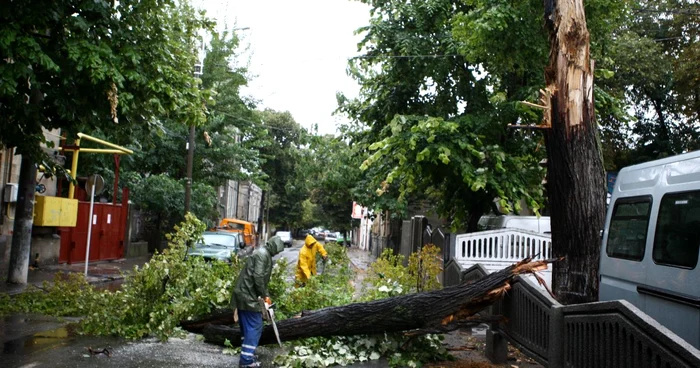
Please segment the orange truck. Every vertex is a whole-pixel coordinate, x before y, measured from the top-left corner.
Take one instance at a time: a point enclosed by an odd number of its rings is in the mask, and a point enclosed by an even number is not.
[[[255,245],[256,241],[255,225],[253,223],[237,219],[229,218],[224,218],[216,229],[216,230],[234,232],[243,234],[244,242],[246,246]]]

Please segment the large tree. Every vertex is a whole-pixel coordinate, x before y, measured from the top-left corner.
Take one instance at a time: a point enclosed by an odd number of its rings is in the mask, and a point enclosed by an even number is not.
[[[254,101],[241,95],[240,89],[250,78],[245,67],[239,66],[237,56],[239,41],[234,32],[213,32],[212,38],[206,49],[201,87],[208,94],[206,122],[196,129],[191,212],[212,227],[218,220],[216,188],[224,184],[225,180],[259,180],[262,174],[260,168],[262,160],[257,149],[266,142],[265,130],[260,128],[260,120],[254,109]],[[134,149],[134,155],[122,157],[121,166],[120,185],[129,187],[133,194],[131,198],[137,206],[149,215],[149,226],[158,229],[165,229],[183,219],[183,184],[185,176],[185,144],[187,140],[188,126],[165,117],[148,126],[135,126],[127,131],[109,131],[109,135],[99,131],[92,133],[110,141],[126,145]],[[81,168],[86,172],[97,172],[110,181],[114,178],[112,158],[101,155],[81,155]],[[162,235],[160,231],[153,231],[153,240],[159,242]],[[106,195],[112,195],[110,187]]]
[[[289,112],[280,112],[267,109],[259,113],[262,121],[260,128],[266,130],[269,135],[268,144],[260,149],[261,156],[266,161],[261,165],[262,170],[267,177],[266,181],[264,199],[264,206],[266,213],[269,213],[268,221],[272,224],[282,228],[291,229],[301,225],[304,216],[303,203],[309,196],[310,180],[314,177],[309,164],[310,152],[301,148],[308,144],[308,132],[297,123]]]
[[[5,147],[17,147],[17,152],[23,155],[22,170],[8,281],[26,283],[33,206],[35,162],[43,155],[39,145],[44,139],[42,129],[60,128],[69,132],[90,131],[97,127],[116,129],[135,124],[151,124],[158,116],[167,116],[189,124],[201,124],[204,120],[200,91],[192,74],[198,31],[208,23],[184,1],[164,0],[137,1],[131,0],[115,2],[84,0],[34,1],[14,1],[4,4],[0,12],[0,117],[3,126],[0,141]]]
[[[519,200],[523,197],[536,210],[542,194],[540,169],[537,163],[544,153],[541,139],[529,132],[517,132],[506,128],[508,124],[537,122],[539,114],[523,108],[516,101],[531,98],[544,79],[530,65],[544,65],[543,58],[533,57],[545,53],[543,32],[532,31],[534,42],[518,42],[525,54],[521,60],[504,56],[493,63],[499,62],[499,74],[486,74],[484,70],[491,50],[482,47],[476,55],[465,52],[467,42],[462,35],[466,22],[454,18],[459,14],[466,14],[479,7],[473,2],[431,0],[418,3],[365,1],[373,7],[370,25],[362,29],[365,37],[361,45],[365,53],[351,62],[349,70],[362,86],[358,100],[346,101],[341,97],[341,109],[359,124],[352,139],[365,147],[365,177],[358,183],[363,189],[361,202],[375,208],[388,209],[398,213],[405,212],[410,199],[426,198],[437,204],[438,213],[452,220],[454,226],[475,230],[478,218],[492,207],[494,199],[499,198],[504,207],[517,211]],[[518,36],[511,36],[498,51],[502,52]],[[519,60],[528,61],[518,66]]]
[[[548,0],[545,4],[544,20],[550,39],[550,53],[549,64],[545,70],[546,86],[542,100],[546,107],[544,121],[549,128],[546,132],[548,164],[548,188],[552,221],[553,256],[563,258],[553,266],[552,289],[562,303],[567,304],[595,301],[598,295],[598,274],[597,267],[600,251],[600,235],[605,214],[605,182],[594,109],[593,90],[593,64],[590,58],[590,42],[582,0],[562,1],[556,2]]]
[[[318,213],[317,217],[320,224],[331,229],[347,233],[352,227],[351,218],[352,203],[354,199],[353,191],[360,174],[359,168],[360,164],[358,156],[354,154],[355,147],[348,145],[349,144],[341,137],[331,136],[316,136],[312,141],[311,148],[314,153],[315,163],[314,167],[316,180],[312,182],[311,197]]]

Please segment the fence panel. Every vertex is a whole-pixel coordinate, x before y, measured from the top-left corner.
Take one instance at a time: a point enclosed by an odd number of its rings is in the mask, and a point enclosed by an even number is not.
[[[550,235],[515,229],[501,229],[456,235],[453,258],[458,261],[463,268],[469,268],[476,264],[480,264],[490,272],[499,271],[527,257],[531,257],[535,260],[552,259],[552,244]],[[551,285],[551,264],[547,270],[541,272],[542,277],[548,285]]]
[[[655,368],[700,367],[700,352],[681,338],[629,303],[623,300],[563,306],[553,299],[529,279],[518,277],[510,292],[493,307],[493,313],[503,315],[506,322],[492,325],[489,333],[502,336],[522,351],[542,364],[549,367],[590,368],[643,367]],[[506,357],[507,344],[500,339],[487,339],[493,346],[487,347],[487,351],[492,351],[491,357]],[[505,363],[505,361],[496,361],[493,363]]]

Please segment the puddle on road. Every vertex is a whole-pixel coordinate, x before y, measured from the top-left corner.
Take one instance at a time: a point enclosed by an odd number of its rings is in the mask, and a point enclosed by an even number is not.
[[[60,346],[66,343],[76,335],[75,326],[71,324],[52,330],[44,331],[5,342],[3,347],[2,354],[22,354],[24,355],[33,353]]]

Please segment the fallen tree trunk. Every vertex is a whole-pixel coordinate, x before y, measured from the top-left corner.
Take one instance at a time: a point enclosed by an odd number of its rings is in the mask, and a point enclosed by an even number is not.
[[[363,303],[358,303],[303,312],[301,316],[276,322],[282,342],[286,341],[315,336],[324,337],[343,335],[371,334],[422,329],[431,330],[465,320],[497,301],[510,287],[510,283],[517,275],[531,273],[546,269],[548,261],[531,262],[527,259],[506,269],[488,275],[471,284],[462,284],[434,291],[404,295]],[[226,339],[233,345],[241,345],[240,330],[232,327],[209,324],[204,328],[203,333],[207,342],[223,345]],[[272,344],[276,342],[274,331],[270,325],[265,325],[259,344]]]
[[[234,324],[233,311],[232,309],[218,309],[208,315],[197,319],[181,321],[180,326],[187,331],[195,333],[201,333],[207,325],[230,325]]]

